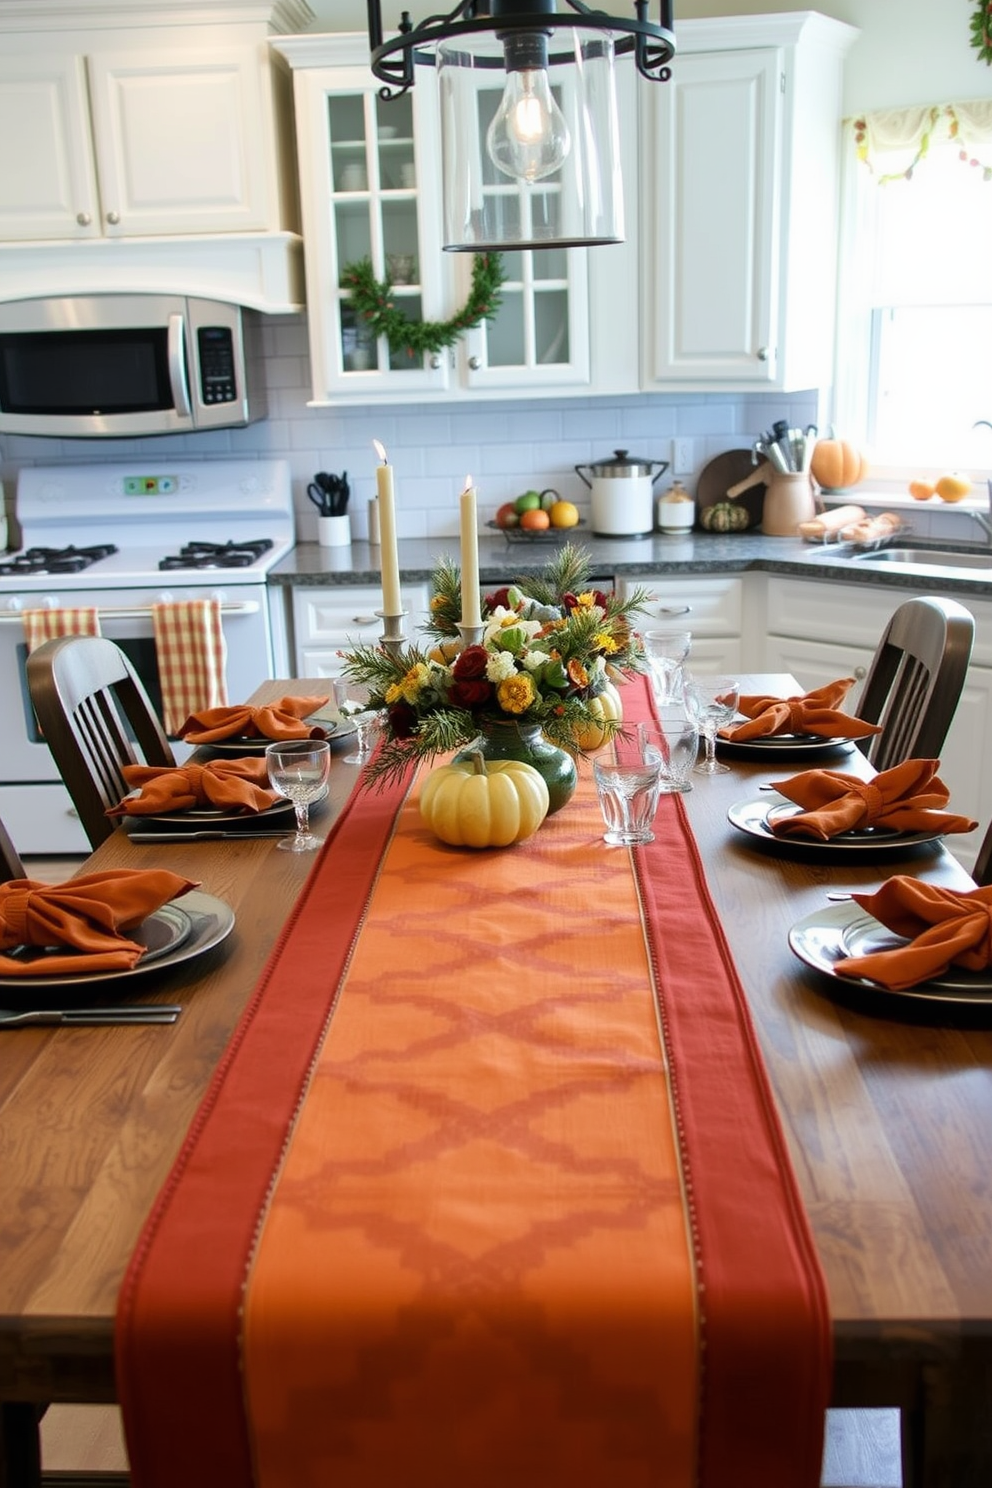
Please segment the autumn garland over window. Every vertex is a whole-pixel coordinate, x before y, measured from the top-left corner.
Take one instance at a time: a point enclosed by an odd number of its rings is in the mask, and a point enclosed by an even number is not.
[[[875,175],[880,185],[899,180],[911,181],[915,171],[926,159],[932,145],[939,143],[958,143],[958,159],[970,168],[978,170],[985,182],[992,182],[992,100],[982,100],[884,110],[864,115],[855,120],[853,126],[858,157]]]

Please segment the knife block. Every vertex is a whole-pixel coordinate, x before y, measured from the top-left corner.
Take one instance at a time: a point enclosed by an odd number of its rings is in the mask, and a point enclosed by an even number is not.
[[[761,530],[767,536],[796,536],[799,523],[815,517],[815,507],[811,480],[808,473],[783,474],[773,470],[768,482],[762,509]]]

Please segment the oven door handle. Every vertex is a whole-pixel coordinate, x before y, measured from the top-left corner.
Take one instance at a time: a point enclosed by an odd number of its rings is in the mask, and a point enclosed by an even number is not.
[[[154,605],[131,607],[97,607],[97,613],[101,619],[116,620],[144,619],[152,616]],[[237,617],[258,613],[261,607],[258,601],[246,601],[230,602],[222,601],[220,607],[222,616]],[[23,610],[5,610],[0,615],[0,623],[22,623]],[[52,612],[56,613],[60,607],[52,607]]]
[[[188,382],[184,318],[182,314],[169,314],[167,346],[167,361],[171,392],[176,414],[183,418],[191,418],[191,408]]]

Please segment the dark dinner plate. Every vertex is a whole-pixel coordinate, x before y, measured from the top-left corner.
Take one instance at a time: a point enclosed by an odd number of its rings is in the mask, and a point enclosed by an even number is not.
[[[718,736],[716,740],[716,750],[730,758],[769,761],[793,759],[812,760],[849,752],[855,747],[852,740],[840,736],[828,738],[816,735],[796,734],[792,735],[778,735],[742,741],[727,740]]]

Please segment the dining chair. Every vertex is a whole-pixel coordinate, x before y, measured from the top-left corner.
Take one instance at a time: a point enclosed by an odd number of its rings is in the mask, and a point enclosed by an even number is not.
[[[972,876],[976,884],[980,887],[989,886],[992,882],[992,822],[987,828],[972,871]]]
[[[24,866],[2,821],[0,821],[0,882],[6,882],[10,880],[27,876]]]
[[[965,682],[974,639],[975,621],[969,610],[955,600],[931,596],[908,599],[896,609],[885,628],[869,668],[856,711],[857,717],[882,726],[882,732],[857,742],[877,770],[888,769],[911,757],[932,758],[939,757]]]
[[[101,637],[69,635],[44,642],[27,656],[27,675],[30,697],[43,735],[71,797],[85,831],[94,849],[112,833],[115,823],[105,813],[129,791],[121,769],[125,764],[142,763],[163,767],[177,762],[146,690],[124,652],[110,640]]]

